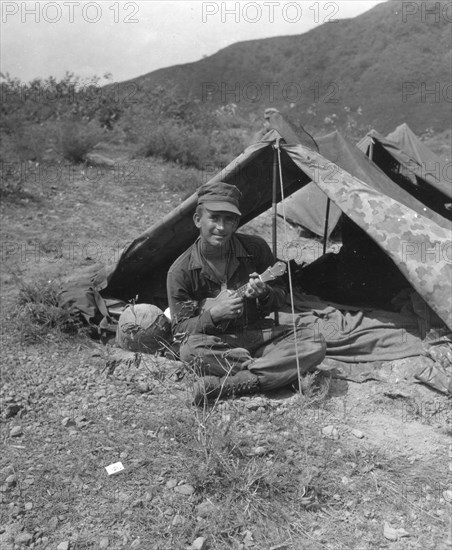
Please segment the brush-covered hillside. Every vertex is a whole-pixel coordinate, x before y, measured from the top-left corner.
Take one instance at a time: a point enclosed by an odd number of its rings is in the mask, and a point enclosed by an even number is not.
[[[0,110],[0,160],[27,162],[68,162],[82,164],[93,158],[90,153],[100,148],[111,156],[115,147],[128,158],[156,157],[190,169],[202,170],[204,181],[240,154],[262,127],[264,108],[276,107],[293,123],[318,136],[338,129],[356,143],[373,127],[385,135],[405,121],[435,152],[449,158],[451,133],[452,63],[451,3],[446,1],[403,2],[398,0],[383,2],[357,18],[327,22],[302,35],[264,39],[237,43],[197,62],[158,70],[128,81],[100,86],[98,76],[87,86],[72,71],[59,81],[52,77],[23,84],[16,78],[0,75],[0,95],[5,99]],[[1,193],[15,193],[27,178],[14,167],[2,172]],[[187,195],[200,184],[198,175],[184,175]]]
[[[428,127],[440,132],[450,127],[452,57],[451,52],[452,33],[450,27],[452,16],[449,2],[414,2],[388,1],[355,18],[328,22],[302,35],[271,38],[237,43],[197,62],[161,69],[139,77],[127,83],[146,93],[158,86],[177,88],[188,96],[195,96],[203,103],[217,105],[235,103],[241,113],[262,112],[263,107],[275,107],[290,113],[313,130],[329,130],[335,126],[344,129],[374,127],[383,132],[390,132],[398,123],[407,122],[418,133],[423,133]]]

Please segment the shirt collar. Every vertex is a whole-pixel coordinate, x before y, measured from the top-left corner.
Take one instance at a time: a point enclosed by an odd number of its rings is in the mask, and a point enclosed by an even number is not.
[[[201,252],[201,240],[199,236],[193,246],[191,251],[189,264],[188,267],[191,270],[195,270],[204,268],[204,263],[203,258]],[[231,246],[232,244],[231,254],[232,258],[248,257],[249,254],[235,234],[231,237]]]

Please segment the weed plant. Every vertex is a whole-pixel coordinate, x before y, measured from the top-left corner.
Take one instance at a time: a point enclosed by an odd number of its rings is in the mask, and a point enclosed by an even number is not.
[[[28,283],[21,279],[16,275],[15,279],[19,290],[14,311],[14,317],[17,329],[25,343],[38,343],[48,339],[54,340],[63,336],[72,336],[84,332],[81,322],[74,318],[69,312],[58,305],[59,284],[54,281],[36,281]]]

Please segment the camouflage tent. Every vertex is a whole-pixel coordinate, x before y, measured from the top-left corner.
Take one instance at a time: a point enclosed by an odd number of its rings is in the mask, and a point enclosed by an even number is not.
[[[272,201],[272,185],[276,157],[280,154],[283,196],[278,186],[277,201],[312,182],[389,257],[411,285],[446,325],[452,328],[452,257],[451,224],[445,219],[382,174],[375,178],[369,178],[357,171],[353,174],[341,167],[346,154],[357,160],[357,165],[369,166],[369,161],[356,149],[343,145],[343,156],[330,158],[296,141],[288,130],[283,134],[271,129],[259,142],[252,145],[211,180],[228,182],[237,185],[243,193],[241,225],[246,223],[269,208]],[[191,220],[198,200],[195,193],[132,243],[123,254],[110,275],[101,295],[128,300],[138,296],[138,300],[164,306],[166,302],[165,278],[169,266],[195,240],[197,233]],[[334,139],[342,142],[338,134]]]
[[[357,145],[375,164],[365,163],[361,155],[356,153],[352,144],[336,131],[328,135],[316,138],[319,150],[322,155],[336,163],[345,170],[366,182],[382,179],[382,172],[400,186],[436,212],[451,220],[450,204],[452,200],[452,164],[445,162],[420,141],[407,124],[402,124],[385,138],[372,129]],[[327,197],[316,184],[310,183],[286,199],[284,204],[285,214],[288,220],[320,236],[326,235],[329,237],[339,221],[342,212],[334,203],[330,204],[326,227],[325,222],[327,210]],[[274,129],[284,134],[288,128],[300,137],[299,130],[281,117],[274,124]],[[278,204],[278,213],[282,214],[283,204]]]
[[[371,130],[357,145],[370,158],[395,182],[430,208],[447,219],[452,220],[451,204],[452,200],[452,164],[444,161],[429,149],[424,143],[420,141],[407,124],[402,124],[391,133],[384,137],[375,130]]]

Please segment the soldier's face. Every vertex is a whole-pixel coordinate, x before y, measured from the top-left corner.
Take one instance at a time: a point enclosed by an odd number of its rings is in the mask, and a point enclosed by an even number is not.
[[[210,211],[204,206],[199,213],[194,214],[194,222],[196,226],[200,231],[201,240],[206,244],[216,248],[224,247],[228,243],[238,226],[239,218],[236,214],[226,211]]]

